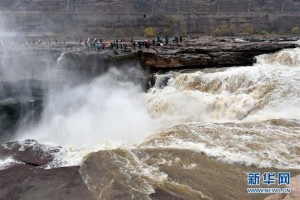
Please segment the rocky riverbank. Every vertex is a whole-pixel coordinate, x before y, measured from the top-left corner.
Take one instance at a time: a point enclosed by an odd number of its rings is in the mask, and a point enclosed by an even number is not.
[[[68,43],[31,45],[22,46],[14,45],[10,51],[16,51],[20,53],[29,51],[33,54],[43,54],[47,53],[52,54],[64,53],[66,63],[69,67],[78,68],[85,66],[82,72],[91,71],[95,73],[103,73],[110,65],[114,65],[139,63],[145,68],[153,70],[187,69],[188,68],[212,68],[238,66],[247,66],[252,65],[255,61],[255,56],[262,54],[268,54],[288,48],[295,48],[300,46],[300,42],[296,42],[300,37],[264,37],[259,36],[255,37],[236,38],[228,37],[206,37],[186,38],[183,42],[178,44],[171,40],[168,45],[161,49],[160,46],[152,46],[148,49],[143,47],[134,49],[130,45],[126,50],[105,47],[105,50],[96,51],[87,49],[83,44],[68,42]],[[147,39],[140,39],[143,41]]]
[[[166,70],[170,69],[187,68],[213,68],[220,67],[243,66],[253,65],[256,56],[263,54],[273,53],[280,50],[288,48],[297,48],[296,44],[281,43],[275,42],[220,42],[216,41],[212,42],[205,42],[189,41],[184,45],[180,45],[172,47],[167,47],[159,53],[156,53],[144,51],[137,54],[141,61],[142,65],[151,69],[162,69]]]
[[[119,65],[119,63],[140,63],[141,66],[152,71],[180,69],[187,69],[191,68],[195,69],[240,66],[247,66],[255,64],[255,57],[259,55],[273,53],[288,48],[295,48],[300,46],[294,43],[298,38],[258,38],[221,38],[203,37],[201,38],[191,38],[187,39],[182,43],[176,44],[172,42],[167,46],[162,49],[158,46],[153,46],[148,49],[144,48],[133,50],[135,49],[129,47],[126,52],[117,50],[109,50],[97,52],[84,50],[79,48],[75,51],[68,51],[65,55],[73,66],[87,66],[88,71],[94,69],[91,71],[103,70],[109,65]],[[295,41],[293,43],[288,41]]]

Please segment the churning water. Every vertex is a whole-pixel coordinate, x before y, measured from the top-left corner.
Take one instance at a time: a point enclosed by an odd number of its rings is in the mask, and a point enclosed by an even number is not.
[[[65,71],[60,64],[64,58],[63,53],[55,65],[47,67],[47,81],[56,83],[54,87],[50,86],[43,111],[37,124],[22,125],[13,140],[34,139],[41,143],[49,145],[43,147],[45,151],[51,152],[52,145],[62,145],[59,151],[53,152],[54,160],[45,169],[80,165],[80,173],[89,189],[97,199],[117,199],[121,197],[125,199],[148,199],[159,190],[179,199],[245,199],[252,199],[245,194],[246,182],[245,174],[250,170],[261,171],[266,167],[274,170],[285,170],[297,171],[300,167],[300,48],[284,50],[274,54],[258,56],[256,65],[252,66],[200,70],[191,72],[173,72],[155,75],[155,85],[146,93],[135,80],[142,79],[143,73],[135,67],[127,68],[122,70],[112,67],[107,73],[88,81],[75,81],[70,79],[78,79],[78,72],[74,77],[71,71]],[[0,161],[0,170],[24,163],[9,157]],[[38,145],[20,142],[22,152],[29,145]],[[8,77],[16,75],[12,72]],[[60,79],[55,82],[53,78]]]
[[[165,75],[157,75],[155,87],[146,94],[146,102],[151,116],[165,128],[172,127],[157,135],[154,135],[150,142],[146,142],[143,147],[183,148],[203,152],[210,156],[214,157],[223,161],[263,167],[292,168],[300,168],[300,111],[298,107],[300,103],[300,48],[284,50],[270,55],[262,55],[257,57],[257,63],[250,67],[234,67],[220,70],[198,71],[191,73],[172,73]]]
[[[187,73],[181,72],[172,72],[155,75],[156,81],[155,86],[146,93],[137,85],[123,76],[129,76],[114,68],[104,75],[79,85],[73,86],[68,85],[58,90],[50,90],[40,122],[32,127],[23,127],[16,136],[15,140],[35,139],[44,144],[63,145],[63,150],[57,153],[55,161],[47,167],[78,165],[86,154],[93,151],[120,148],[129,149],[183,149],[191,151],[204,153],[208,156],[227,163],[236,163],[246,165],[254,165],[259,167],[292,168],[300,167],[300,73],[300,48],[284,50],[274,54],[257,56],[257,63],[253,66],[237,67],[196,71]]]

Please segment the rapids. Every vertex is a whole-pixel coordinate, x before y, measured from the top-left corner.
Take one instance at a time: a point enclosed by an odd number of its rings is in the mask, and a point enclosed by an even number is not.
[[[134,68],[128,68],[127,72],[113,68],[103,75],[76,85],[66,84],[61,88],[50,88],[45,104],[45,108],[38,124],[21,127],[14,139],[20,141],[31,138],[48,145],[62,145],[61,150],[53,153],[55,160],[43,167],[47,169],[80,165],[80,173],[86,184],[96,199],[135,199],[149,199],[158,195],[157,199],[173,199],[173,197],[183,199],[252,199],[243,192],[246,187],[245,174],[251,170],[261,171],[268,168],[276,171],[289,170],[299,174],[300,158],[300,48],[283,50],[278,53],[256,56],[256,64],[251,66],[185,71],[173,71],[163,74],[154,74],[155,85],[144,93],[142,87],[132,80],[140,79],[144,75]],[[0,170],[19,163],[11,157],[0,161]],[[58,59],[59,64],[63,59],[63,54]],[[228,191],[225,197],[224,188]]]
[[[174,127],[152,137],[152,142],[146,144],[147,148],[155,147],[187,149],[203,152],[207,155],[231,163],[237,163],[262,167],[291,168],[300,168],[300,112],[299,108],[300,102],[300,48],[284,50],[274,54],[258,56],[256,65],[247,67],[235,67],[224,69],[214,69],[185,73],[171,72],[167,74],[157,74],[155,86],[146,94],[147,107],[152,117],[164,128]]]
[[[72,87],[68,85],[59,90],[50,90],[43,115],[38,125],[22,127],[15,138],[16,140],[35,139],[42,143],[62,146],[67,148],[57,155],[56,164],[52,162],[51,166],[61,166],[76,165],[80,163],[82,157],[91,151],[119,148],[135,148],[151,134],[150,138],[156,138],[154,142],[147,142],[139,147],[146,148],[182,148],[205,153],[222,161],[262,167],[295,168],[300,168],[300,139],[300,113],[298,107],[300,103],[300,48],[284,50],[270,55],[261,55],[256,58],[257,62],[254,66],[236,67],[217,69],[210,69],[188,72],[172,72],[155,75],[155,84],[147,93],[143,93],[141,88],[132,82],[132,77],[125,73],[115,69],[91,81]],[[58,59],[58,63],[63,59],[64,53]],[[135,77],[140,77],[142,73],[135,73]],[[133,69],[127,70],[132,73]]]

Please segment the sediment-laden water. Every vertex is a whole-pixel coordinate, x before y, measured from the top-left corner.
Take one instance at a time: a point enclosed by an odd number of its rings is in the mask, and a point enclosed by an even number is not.
[[[299,174],[300,160],[300,49],[288,49],[274,54],[258,56],[255,66],[236,67],[217,69],[195,70],[191,72],[172,72],[155,75],[155,85],[145,93],[141,85],[136,84],[133,80],[144,75],[133,68],[126,72],[114,68],[103,75],[75,86],[65,85],[60,88],[50,89],[40,121],[36,124],[29,126],[23,125],[13,139],[21,141],[25,139],[33,139],[45,144],[63,146],[60,151],[54,153],[55,157],[53,162],[43,167],[50,168],[81,165],[80,173],[95,199],[260,199],[264,196],[249,196],[246,191],[247,185],[246,174],[251,171],[291,171],[294,176]],[[20,162],[7,158],[0,161],[0,170]]]

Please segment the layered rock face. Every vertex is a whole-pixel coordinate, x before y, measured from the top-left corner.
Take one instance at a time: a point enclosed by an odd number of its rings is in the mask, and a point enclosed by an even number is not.
[[[193,40],[185,42],[188,44],[182,45],[178,45],[178,47],[169,47],[164,50],[159,54],[152,52],[139,52],[139,56],[141,60],[142,65],[151,69],[190,68],[209,68],[216,67],[239,66],[245,66],[252,65],[255,61],[255,56],[262,54],[274,53],[285,48],[294,48],[298,46],[294,44],[288,44],[272,42],[270,43],[263,42],[243,43],[232,43],[212,41],[208,42],[209,43]]]
[[[40,33],[51,33],[57,36],[64,36],[69,35],[77,37],[88,35],[105,35],[108,37],[112,32],[117,35],[124,35],[131,36],[143,32],[140,30],[147,26],[151,26],[161,31],[167,26],[164,19],[170,16],[173,20],[173,28],[180,34],[181,32],[194,33],[202,33],[206,34],[211,33],[214,28],[224,25],[232,24],[242,30],[245,26],[249,26],[259,31],[264,29],[273,31],[288,30],[297,25],[300,20],[300,2],[295,0],[280,1],[266,0],[241,1],[237,0],[180,0],[176,1],[160,0],[144,1],[146,0],[131,0],[95,1],[89,0],[85,1],[79,0],[58,0],[49,2],[44,0],[10,1],[0,1],[1,18],[7,18],[8,21],[7,26],[12,30]]]

